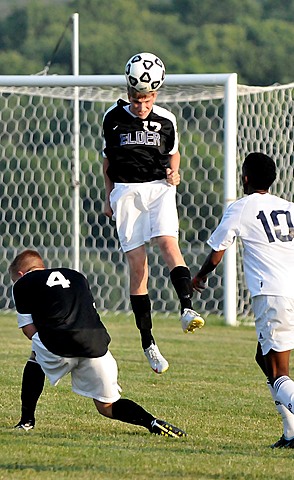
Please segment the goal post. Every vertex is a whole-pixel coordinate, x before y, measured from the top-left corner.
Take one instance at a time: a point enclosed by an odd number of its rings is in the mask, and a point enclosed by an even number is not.
[[[119,98],[126,98],[125,76],[30,76],[0,76],[0,235],[1,239],[0,258],[0,310],[7,311],[13,307],[10,291],[11,283],[8,273],[9,263],[22,248],[37,248],[44,257],[48,266],[52,268],[62,265],[74,268],[79,263],[81,271],[88,277],[99,311],[130,312],[129,298],[128,269],[119,245],[114,223],[103,215],[104,189],[101,152],[103,144],[102,119],[107,108]],[[218,224],[224,209],[231,201],[243,195],[241,183],[241,165],[246,155],[253,151],[261,151],[271,156],[277,164],[277,178],[270,192],[292,201],[294,196],[293,165],[293,143],[294,121],[293,110],[294,84],[276,85],[265,87],[237,85],[237,74],[207,75],[167,75],[166,82],[158,91],[157,103],[175,113],[178,122],[181,158],[181,182],[176,191],[180,223],[179,242],[186,262],[194,276],[209,251],[206,240]],[[243,273],[241,244],[238,240],[226,253],[224,260],[209,278],[207,287],[201,295],[195,294],[195,308],[206,316],[212,314],[224,315],[227,323],[233,325],[247,319],[252,320],[250,300]],[[147,246],[150,267],[149,290],[154,312],[178,312],[178,300],[170,283],[168,272],[157,248]],[[79,121],[75,127],[75,107],[78,107]],[[80,193],[73,202],[73,189]],[[75,167],[75,158],[79,159],[79,169]],[[74,94],[78,88],[78,101]]]
[[[128,311],[128,272],[116,237],[114,225],[106,220],[102,215],[103,187],[100,153],[102,145],[102,112],[119,97],[125,96],[125,77],[121,75],[45,75],[19,75],[15,76],[0,76],[0,98],[1,102],[0,135],[3,139],[2,152],[7,159],[6,168],[13,171],[2,171],[3,191],[2,210],[7,204],[9,213],[2,229],[5,239],[3,246],[9,253],[2,252],[2,289],[4,294],[8,294],[9,288],[5,264],[21,248],[41,248],[52,268],[61,261],[77,269],[76,258],[80,259],[80,268],[88,277],[100,310]],[[187,263],[194,274],[207,254],[206,241],[210,233],[217,225],[224,208],[236,198],[237,80],[237,74],[233,74],[167,75],[164,86],[160,90],[157,101],[175,113],[179,123],[180,145],[183,161],[182,184],[178,189],[178,203],[180,219],[180,245]],[[198,309],[206,316],[209,312],[224,314],[227,324],[235,325],[237,321],[236,249],[232,246],[226,253],[223,267],[210,282],[206,294],[194,299]],[[178,311],[178,303],[168,279],[168,275],[158,253],[150,250],[151,296],[155,310],[162,312]],[[82,158],[80,172],[72,172],[71,184],[79,184],[82,197],[71,206],[66,187],[75,154]],[[75,140],[74,112],[76,88],[79,89],[79,141]],[[19,199],[8,200],[9,192],[17,185]],[[4,310],[12,304],[7,296],[0,306]],[[77,237],[73,232],[77,230],[74,221],[79,221]],[[16,231],[16,238],[8,237]],[[13,227],[7,223],[13,218]],[[16,215],[15,208],[20,209]]]
[[[237,163],[236,161],[237,145],[237,74],[232,74],[227,77],[225,85],[225,104],[224,127],[224,210],[228,207],[230,203],[236,200]],[[228,325],[237,325],[237,284],[236,261],[236,246],[234,243],[226,252],[224,256],[224,312],[225,320]]]

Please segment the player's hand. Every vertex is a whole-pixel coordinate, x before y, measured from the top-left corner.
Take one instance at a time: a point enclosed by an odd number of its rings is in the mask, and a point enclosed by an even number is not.
[[[206,286],[205,284],[207,280],[207,277],[200,278],[196,275],[192,280],[193,289],[199,292],[200,293],[204,290]]]
[[[166,170],[166,179],[168,183],[174,186],[175,186],[179,185],[180,181],[180,175],[178,171],[173,171],[172,169],[168,168]]]

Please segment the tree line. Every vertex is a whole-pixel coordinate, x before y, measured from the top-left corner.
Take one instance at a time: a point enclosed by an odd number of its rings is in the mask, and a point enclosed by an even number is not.
[[[49,73],[72,74],[72,57],[71,53],[72,31],[70,19],[73,13],[79,13],[80,49],[80,74],[86,75],[99,74],[122,74],[127,59],[139,51],[149,51],[157,54],[165,62],[167,73],[220,73],[237,72],[238,82],[249,85],[265,85],[291,83],[294,78],[293,46],[294,30],[294,0],[285,0],[281,3],[274,0],[208,0],[204,1],[196,0],[119,0],[57,0],[53,3],[45,0],[30,0],[11,6],[8,14],[0,20],[0,75],[35,74],[43,70],[46,65],[50,65]]]

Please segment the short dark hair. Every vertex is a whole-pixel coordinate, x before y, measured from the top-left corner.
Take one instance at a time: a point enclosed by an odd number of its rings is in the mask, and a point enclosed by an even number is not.
[[[35,268],[44,268],[44,264],[42,259],[40,255],[37,251],[28,249],[21,253],[16,256],[12,262],[9,267],[9,273],[13,278],[17,275],[18,271],[23,271],[21,272],[25,273]]]
[[[254,188],[259,189],[264,189],[266,190],[272,185],[276,178],[276,168],[275,163],[272,158],[265,154],[257,152],[253,152],[246,156],[243,165],[243,173],[247,176],[248,180],[248,184]]]

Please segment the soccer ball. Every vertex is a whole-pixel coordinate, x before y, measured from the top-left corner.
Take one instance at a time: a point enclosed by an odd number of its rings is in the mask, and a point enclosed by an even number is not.
[[[151,53],[139,53],[130,58],[127,63],[125,69],[125,74],[128,85],[139,92],[146,93],[155,91],[159,89],[163,82],[165,77],[165,68],[163,62],[155,55]]]

